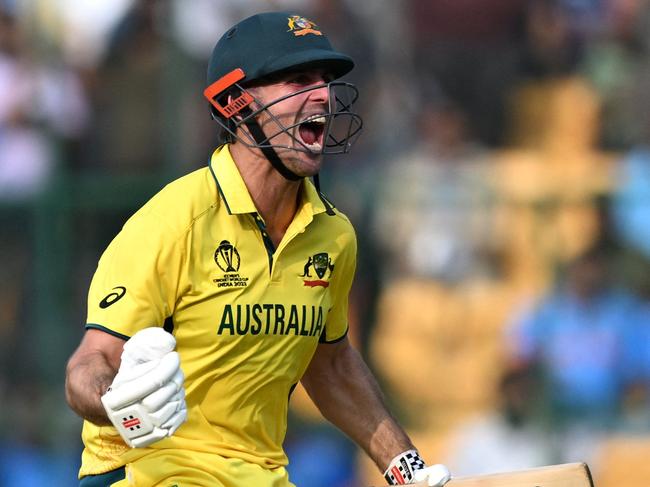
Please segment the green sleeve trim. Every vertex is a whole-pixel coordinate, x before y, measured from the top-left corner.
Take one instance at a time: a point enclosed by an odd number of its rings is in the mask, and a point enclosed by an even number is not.
[[[85,326],[86,329],[96,329],[107,333],[118,338],[120,338],[126,341],[130,339],[130,337],[114,331],[101,325],[92,323],[87,323]]]
[[[345,331],[343,335],[334,339],[335,340],[329,340],[331,341],[326,340],[326,330],[324,330],[319,340],[319,343],[328,344],[333,344],[339,342],[344,339],[347,335],[349,330],[349,326],[348,326]]]

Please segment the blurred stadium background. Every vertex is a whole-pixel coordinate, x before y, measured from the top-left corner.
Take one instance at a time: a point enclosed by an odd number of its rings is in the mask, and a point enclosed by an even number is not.
[[[0,487],[75,486],[80,450],[80,420],[69,411],[63,397],[64,366],[83,332],[86,290],[99,255],[127,217],[169,180],[206,164],[217,134],[202,96],[206,60],[214,43],[229,24],[258,11],[289,8],[316,20],[338,48],[354,56],[358,66],[349,78],[359,86],[366,131],[350,156],[328,160],[322,175],[325,192],[355,223],[360,244],[358,273],[351,302],[352,337],[382,381],[388,401],[428,460],[447,463],[457,476],[580,460],[590,463],[598,487],[648,487],[650,470],[650,2],[644,0],[131,0],[0,0],[0,331]],[[379,473],[345,438],[325,424],[300,390],[294,395],[287,442],[292,478],[301,487],[349,487],[380,483]]]

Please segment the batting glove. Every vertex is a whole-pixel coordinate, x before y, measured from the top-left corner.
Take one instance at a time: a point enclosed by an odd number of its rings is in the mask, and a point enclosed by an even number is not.
[[[416,449],[412,449],[404,452],[394,458],[390,463],[384,474],[384,476],[389,485],[397,485],[412,484],[418,482],[425,482],[428,487],[441,487],[449,481],[452,476],[446,466],[439,464],[432,465],[427,467]]]
[[[184,375],[181,369],[178,353],[174,351],[176,343],[173,336],[160,328],[154,327],[141,330],[125,343],[119,370],[107,392],[102,396],[101,400],[108,417],[129,447],[144,447],[173,434],[187,418],[184,387]]]

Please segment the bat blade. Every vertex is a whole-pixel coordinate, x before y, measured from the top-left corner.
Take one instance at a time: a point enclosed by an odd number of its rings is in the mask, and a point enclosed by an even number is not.
[[[446,487],[593,487],[592,477],[586,464],[582,463],[569,463],[518,471],[471,477],[461,477],[450,481]]]
[[[590,471],[586,463],[570,463],[510,472],[506,472],[477,476],[452,478],[444,487],[594,487]],[[425,482],[414,485],[425,487]]]

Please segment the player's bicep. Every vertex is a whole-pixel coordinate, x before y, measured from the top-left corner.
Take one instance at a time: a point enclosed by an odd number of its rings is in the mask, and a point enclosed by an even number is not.
[[[319,344],[305,373],[301,381],[311,396],[312,390],[319,389],[325,386],[329,381],[338,381],[337,377],[341,372],[341,366],[345,361],[346,354],[351,346],[347,336],[341,340],[334,343],[323,343]]]

